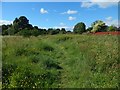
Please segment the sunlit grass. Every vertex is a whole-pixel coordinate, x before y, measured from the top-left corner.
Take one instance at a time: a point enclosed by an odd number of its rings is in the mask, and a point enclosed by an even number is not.
[[[47,88],[52,88],[56,87],[65,88],[114,88],[119,87],[118,82],[119,76],[117,70],[118,72],[118,43],[118,36],[106,35],[102,35],[98,36],[94,35],[72,35],[68,34],[70,35],[52,35],[33,37],[28,38],[18,37],[3,37],[2,43],[3,55],[2,53],[3,59],[3,88],[13,88],[13,87],[17,88],[21,87],[40,88],[38,87]]]

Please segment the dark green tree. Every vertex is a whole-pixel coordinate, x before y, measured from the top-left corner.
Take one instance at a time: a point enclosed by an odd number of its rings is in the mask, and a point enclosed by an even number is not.
[[[20,26],[20,29],[25,29],[29,23],[29,21],[25,16],[21,16],[20,18],[19,16],[19,22],[18,22]]]
[[[60,33],[62,34],[66,34],[66,32],[65,28],[61,28]]]
[[[81,33],[86,32],[86,25],[82,22],[78,23],[77,23],[74,28],[73,31],[74,33],[83,34]]]
[[[117,31],[117,27],[113,25],[112,25],[108,27],[108,31]]]
[[[29,30],[32,30],[33,28],[34,27],[30,24],[27,24],[27,27],[25,27]]]
[[[6,25],[2,25],[2,35],[8,35],[8,30],[7,32],[8,26]]]
[[[18,31],[18,34],[23,36],[24,37],[29,37],[33,34],[31,34],[31,30],[28,30],[26,27],[25,29],[20,31],[19,33]]]
[[[18,20],[18,18],[15,18],[14,22],[13,20],[13,27],[16,31],[17,32],[30,26],[29,24],[29,20],[24,16],[20,16]]]
[[[48,28],[47,33],[48,34],[50,34],[51,35],[54,29],[52,28]]]
[[[33,28],[38,30],[39,29],[38,26],[33,26],[35,27]]]

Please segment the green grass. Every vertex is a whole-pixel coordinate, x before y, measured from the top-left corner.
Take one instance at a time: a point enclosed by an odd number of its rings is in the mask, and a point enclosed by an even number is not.
[[[119,61],[118,54],[118,36],[106,35],[97,35],[99,36],[93,35],[51,35],[53,36],[48,35],[46,36],[32,37],[28,38],[18,37],[3,37],[2,42],[2,46],[3,74],[3,78],[2,76],[3,83],[2,87],[5,88],[18,88],[23,87],[23,88],[27,87],[34,88],[117,88],[120,86],[118,70],[119,66],[118,59]]]
[[[2,36],[0,34],[0,89],[2,89]]]

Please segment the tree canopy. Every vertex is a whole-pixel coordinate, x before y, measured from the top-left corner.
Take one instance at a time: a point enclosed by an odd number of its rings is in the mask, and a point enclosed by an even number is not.
[[[34,35],[32,36],[44,35],[48,34],[50,35],[61,34],[65,34],[69,33],[67,34],[71,33],[80,34],[87,32],[85,33],[92,33],[106,31],[120,31],[120,27],[118,28],[115,26],[114,25],[108,26],[102,21],[101,20],[97,20],[91,24],[91,26],[86,29],[86,26],[84,22],[80,22],[75,25],[73,29],[73,33],[72,31],[66,31],[66,29],[64,28],[59,29],[58,27],[57,29],[53,28],[44,29],[37,27],[39,26],[34,26],[31,24],[30,24],[28,19],[24,16],[20,16],[19,18],[15,18],[15,21],[14,19],[13,24],[8,25],[4,25],[0,26],[2,27],[2,35],[18,35],[29,36]]]
[[[73,32],[76,33],[82,34],[82,33],[86,31],[86,25],[82,22],[78,23],[74,26]]]

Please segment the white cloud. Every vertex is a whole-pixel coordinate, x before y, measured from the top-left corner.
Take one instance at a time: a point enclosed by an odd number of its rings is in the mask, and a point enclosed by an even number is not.
[[[60,29],[65,28],[67,30],[73,30],[74,27],[66,26],[61,26],[57,25],[59,26],[48,27],[44,27],[38,26],[38,28],[45,29],[53,28],[54,29],[58,29],[59,28]]]
[[[43,29],[49,29],[46,27],[38,26],[38,28]],[[36,26],[37,26],[37,25],[36,24]]]
[[[113,19],[110,15],[110,17],[108,17],[105,19],[105,23],[110,26],[111,25],[116,25],[114,26],[118,27],[118,20],[117,19]]]
[[[76,19],[76,17],[69,16],[68,19],[69,20],[71,21]]]
[[[107,20],[112,20],[112,17],[110,16],[105,19]]]
[[[90,2],[82,2],[81,7],[89,8],[90,7],[94,5],[94,3]]]
[[[14,22],[12,21],[4,20],[0,20],[0,25],[6,24],[4,25],[12,24]]]
[[[81,7],[86,7],[87,8],[91,7],[95,5],[98,5],[100,9],[101,8],[105,8],[115,5],[117,5],[117,2],[120,0],[90,0],[87,2],[82,2]]]
[[[49,12],[43,8],[41,8],[40,11],[41,14],[44,14]]]
[[[69,10],[60,14],[75,14],[79,12],[74,10],[73,10]]]

